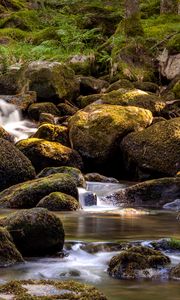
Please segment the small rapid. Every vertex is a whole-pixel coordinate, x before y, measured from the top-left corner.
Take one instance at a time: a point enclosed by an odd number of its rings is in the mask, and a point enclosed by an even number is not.
[[[21,111],[17,109],[17,107],[13,104],[7,102],[0,98],[0,124],[4,129],[15,137],[15,141],[28,138],[30,135],[34,133],[36,129],[34,124],[28,120],[24,120],[22,116]]]

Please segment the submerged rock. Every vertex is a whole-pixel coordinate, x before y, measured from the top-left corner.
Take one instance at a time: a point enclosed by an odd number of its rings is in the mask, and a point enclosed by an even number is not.
[[[12,296],[12,298],[7,298],[15,300],[28,299],[35,300],[44,298],[48,300],[53,299],[65,299],[70,300],[74,299],[79,300],[83,299],[88,300],[108,300],[105,296],[95,288],[91,286],[81,283],[73,281],[69,281],[37,280],[28,280],[24,281],[12,281],[6,284],[0,286],[0,296],[3,300],[7,299],[6,296]]]
[[[34,138],[30,138],[28,139],[19,141],[16,145],[30,160],[37,171],[41,171],[43,169],[47,167],[52,167],[69,166],[81,169],[83,165],[82,160],[80,156],[77,151],[71,149],[57,142],[53,142],[42,139]]]
[[[110,202],[117,206],[122,206],[122,205],[126,206],[135,207],[147,207],[162,208],[163,205],[180,197],[180,180],[179,176],[174,178],[164,178],[151,180],[140,183],[134,185],[118,191],[111,195],[104,197],[104,201]]]
[[[143,278],[152,278],[151,269],[157,270],[160,269],[169,264],[170,264],[170,259],[162,253],[159,251],[154,250],[146,247],[140,246],[142,247],[132,247],[129,249],[120,253],[112,258],[109,264],[108,271],[109,275],[115,278],[122,279],[137,279],[142,277]]]
[[[11,143],[3,139],[0,139],[0,191],[1,191],[15,184],[26,181],[27,180],[33,179],[35,176],[35,170],[31,163],[29,159]]]
[[[25,183],[14,185],[0,193],[0,207],[5,208],[31,208],[35,207],[40,200],[44,197],[48,195],[53,192],[61,192],[72,196],[78,199],[78,193],[76,185],[73,178],[69,175],[65,174],[54,174],[47,177],[31,180],[33,181],[26,181]]]
[[[35,206],[45,208],[51,211],[74,211],[80,208],[78,200],[71,196],[60,192],[54,192],[50,194],[41,199],[40,202]]]
[[[64,243],[64,233],[63,226],[59,218],[54,215],[47,210],[42,208],[32,208],[34,209],[24,210],[12,214],[1,220],[1,224],[6,227],[11,234],[14,242],[17,248],[22,254],[24,256],[42,256],[48,254],[53,254],[57,252],[62,250]]]
[[[0,268],[3,267],[7,267],[12,265],[16,263],[23,262],[23,259],[20,253],[13,242],[12,238],[7,230],[7,229],[0,227]]]

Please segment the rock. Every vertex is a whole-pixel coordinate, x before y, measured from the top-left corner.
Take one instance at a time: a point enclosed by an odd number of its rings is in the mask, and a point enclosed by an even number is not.
[[[36,300],[44,298],[45,299],[64,299],[69,300],[75,299],[79,300],[83,299],[90,300],[94,299],[95,300],[108,300],[105,296],[95,288],[91,286],[78,282],[73,281],[41,280],[25,280],[23,281],[11,281],[5,284],[0,286],[0,296],[3,299],[27,299]],[[6,298],[11,296],[13,298]]]
[[[170,277],[171,279],[180,280],[180,264],[178,264],[178,265],[172,268],[171,267],[170,273]]]
[[[95,254],[99,252],[114,252],[121,251],[125,246],[127,249],[127,245],[122,243],[104,242],[92,242],[84,244],[81,247],[81,249],[91,254]]]
[[[0,139],[0,191],[1,191],[10,186],[27,180],[32,179],[35,177],[35,171],[31,163],[28,158],[11,143],[3,139]]]
[[[86,76],[90,75],[92,72],[95,59],[94,55],[86,55],[78,54],[76,55],[75,55],[69,59],[68,64],[74,71],[77,75],[78,74]]]
[[[170,264],[170,259],[162,253],[159,251],[154,250],[147,247],[141,247],[132,247],[129,249],[120,253],[112,258],[109,264],[108,271],[109,275],[115,278],[120,279],[131,279],[148,278],[152,278],[151,270],[149,269],[154,269],[155,271],[162,268],[167,265]]]
[[[24,93],[15,95],[0,95],[0,99],[3,99],[5,102],[10,103],[17,106],[19,108],[17,109],[25,110],[32,104],[36,102],[37,101],[36,97],[36,93],[32,91],[32,92],[29,91],[28,93]]]
[[[78,108],[74,106],[67,103],[61,103],[57,105],[58,108],[61,116],[71,116],[75,114],[78,110]]]
[[[71,118],[69,124],[69,135],[72,148],[78,151],[83,157],[89,172],[93,169],[93,164],[98,170],[98,164],[103,165],[112,159],[116,159],[117,144],[127,133],[142,127],[145,127],[151,124],[152,120],[152,115],[150,111],[135,107],[127,107],[107,105],[91,105],[73,115]],[[117,166],[117,160],[116,162],[116,168]]]
[[[78,107],[82,108],[92,103],[99,104],[107,104],[125,106],[132,106],[139,107],[150,110],[153,114],[155,116],[159,116],[163,110],[166,106],[166,104],[160,97],[155,94],[136,89],[130,89],[120,88],[122,89],[115,90],[108,93],[96,95],[85,96],[81,96],[76,100],[77,102]]]
[[[127,89],[132,89],[134,88],[134,84],[128,80],[124,79],[121,79],[113,83],[106,89],[105,93],[107,93],[111,92],[115,90],[118,90],[122,88]]]
[[[63,226],[59,218],[55,215],[42,208],[34,208],[27,210],[22,210],[18,212],[13,213],[0,221],[8,230],[11,234],[14,242],[17,248],[23,256],[41,256],[49,254],[53,254],[63,249],[64,241],[64,233]]]
[[[89,77],[81,76],[79,77],[80,81],[80,94],[83,95],[97,94],[101,92],[106,89],[109,85],[107,81],[99,79],[93,78],[95,77]]]
[[[31,208],[35,207],[40,200],[47,195],[53,192],[61,192],[72,196],[78,199],[78,193],[76,185],[73,179],[70,175],[64,174],[54,174],[47,177],[35,179],[30,181],[12,186],[0,193],[0,208]]]
[[[101,182],[114,183],[118,183],[120,182],[116,179],[111,177],[107,177],[97,173],[89,173],[85,175],[85,179],[86,181],[97,182]]]
[[[52,211],[74,211],[78,209],[79,208],[79,204],[77,200],[73,197],[69,195],[62,193],[58,192],[54,192],[50,194],[41,199],[39,203],[35,206],[40,207],[42,207]]]
[[[180,249],[180,240],[178,240],[170,238],[165,238],[161,239],[157,241],[153,241],[152,240],[151,245],[155,250],[168,251],[172,251],[170,252],[174,251],[176,252],[178,251],[179,253]]]
[[[41,139],[35,138],[29,138],[29,139],[18,141],[17,146],[31,161],[36,170],[39,171],[47,167],[69,166],[81,169],[83,164],[82,165],[82,160],[80,156],[77,151],[71,149],[57,142],[52,142]]]
[[[23,262],[23,259],[20,253],[16,248],[15,244],[13,242],[12,238],[6,228],[0,227],[0,268],[10,266],[16,263]]]
[[[174,85],[172,90],[175,95],[176,99],[180,99],[180,79],[174,84],[176,85]]]
[[[177,199],[172,202],[167,203],[162,207],[165,209],[171,210],[180,211],[180,199]]]
[[[60,113],[58,109],[53,103],[49,102],[43,102],[41,103],[36,103],[29,106],[28,110],[28,114],[30,118],[36,121],[39,121],[40,117],[40,116],[42,113],[46,113],[50,114],[54,116],[60,116]]]
[[[47,141],[57,142],[60,143],[65,146],[70,146],[68,130],[68,128],[64,126],[55,125],[51,124],[44,124],[40,126],[37,131],[33,136],[34,138],[43,139]]]
[[[123,139],[121,145],[121,149],[123,152],[126,165],[128,172],[131,173],[134,179],[141,178],[141,172],[148,174],[151,176],[161,177],[170,176],[175,176],[178,171],[180,167],[180,117],[165,121],[159,122],[140,132],[131,133]]]
[[[0,126],[0,138],[1,138],[10,142],[14,143],[14,139],[15,140],[13,135],[12,135],[4,129],[4,128]]]
[[[42,170],[37,176],[39,178],[48,176],[54,174],[62,173],[70,175],[73,179],[78,187],[82,187],[86,188],[86,182],[84,177],[80,170],[76,168],[70,167],[50,167]]]
[[[47,113],[40,113],[39,120],[39,121],[41,125],[45,123],[46,124],[55,124],[55,116],[51,115],[53,114]]]
[[[65,99],[70,100],[74,99],[79,93],[79,82],[75,75],[73,70],[68,67],[64,64],[57,62],[39,61],[35,61],[30,63],[25,72],[25,76],[30,80],[30,90],[37,92],[37,97],[40,99],[47,99],[54,100],[58,99],[61,100]]]
[[[12,69],[10,70],[6,70],[8,71],[4,74],[1,73],[0,76],[0,94],[3,95],[15,95],[20,93],[24,85],[27,84],[27,80],[24,79],[21,75],[21,70],[17,69],[12,70]]]
[[[164,49],[160,56],[159,54],[158,58],[160,69],[160,71],[163,76],[170,80],[174,79],[176,76],[180,74],[180,53],[173,55],[169,55],[169,53],[167,49]]]
[[[156,83],[150,82],[146,82],[136,81],[138,82],[134,82],[135,89],[136,87],[137,89],[149,92],[154,93],[158,92],[159,88],[159,87]]]
[[[104,197],[105,201],[112,203],[117,206],[123,205],[133,207],[147,207],[162,208],[164,204],[168,203],[175,200],[180,197],[180,180],[179,176],[174,178],[164,178],[151,180],[136,184],[114,193],[114,194]]]

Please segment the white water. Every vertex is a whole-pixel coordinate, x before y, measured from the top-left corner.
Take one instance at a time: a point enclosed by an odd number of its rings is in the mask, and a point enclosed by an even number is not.
[[[4,129],[15,137],[15,141],[28,138],[30,135],[34,133],[36,129],[32,122],[31,122],[27,120],[23,120],[22,117],[20,110],[18,110],[16,106],[12,104],[8,103],[2,99],[0,99],[0,124]]]

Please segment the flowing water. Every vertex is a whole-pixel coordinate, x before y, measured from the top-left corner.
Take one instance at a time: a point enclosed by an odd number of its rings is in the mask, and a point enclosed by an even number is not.
[[[85,207],[81,210],[77,212],[62,212],[57,213],[63,222],[66,235],[65,252],[65,257],[52,257],[27,259],[25,264],[20,264],[7,268],[0,269],[0,282],[19,279],[58,279],[63,280],[72,279],[93,284],[103,292],[111,300],[180,300],[180,282],[168,281],[165,275],[162,280],[144,281],[123,281],[110,278],[106,272],[108,263],[112,256],[118,253],[118,247],[120,242],[125,242],[140,241],[147,246],[149,241],[167,237],[172,237],[180,239],[180,224],[176,217],[176,213],[162,210],[157,211],[129,210],[125,210],[104,204],[101,197],[114,192],[119,189],[126,187],[128,183],[114,184],[94,183],[88,182],[87,189],[97,195],[97,205]],[[20,113],[13,104],[7,104],[0,98],[0,124],[8,131],[15,136],[16,140],[28,137],[35,130],[34,125],[30,122],[23,120]],[[176,264],[180,262],[180,253],[173,252],[169,252],[172,264]],[[79,189],[79,200],[84,207],[84,196],[87,190]],[[0,218],[12,212],[7,210],[0,210]]]

